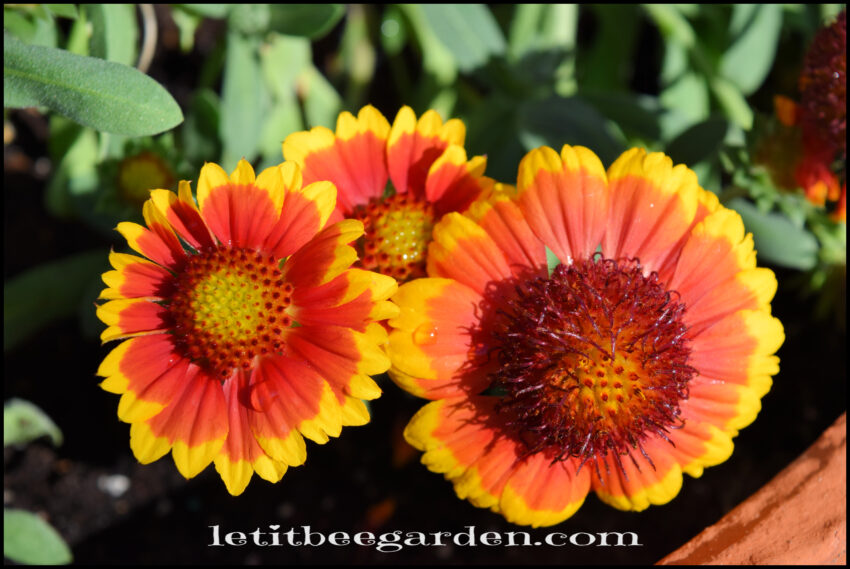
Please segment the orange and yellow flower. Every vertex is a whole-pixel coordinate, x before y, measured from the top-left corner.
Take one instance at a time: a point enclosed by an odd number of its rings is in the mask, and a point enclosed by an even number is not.
[[[214,462],[230,494],[239,495],[254,474],[276,483],[290,466],[302,465],[306,458],[305,437],[321,444],[340,434],[342,426],[367,424],[370,415],[362,400],[375,399],[382,393],[370,376],[386,371],[390,363],[382,348],[387,334],[379,321],[397,313],[397,308],[386,299],[398,288],[393,278],[350,267],[357,257],[350,243],[363,233],[362,223],[353,219],[329,224],[337,193],[330,181],[303,185],[300,168],[290,161],[256,175],[243,159],[230,176],[216,164],[206,163],[199,176],[196,205],[188,181],[180,182],[178,194],[162,189],[152,190],[142,209],[147,227],[125,221],[117,226],[131,248],[145,257],[112,252],[109,259],[114,269],[106,273],[97,316],[108,326],[101,336],[103,341],[124,340],[105,357],[97,372],[104,390],[121,395],[117,416],[130,424],[130,445],[139,462],[151,463],[170,451],[178,470],[189,479]]]
[[[335,183],[339,193],[333,220],[352,216],[365,224],[365,236],[356,243],[361,267],[395,277],[400,281],[425,275],[426,252],[434,224],[447,212],[463,211],[484,191],[493,187],[493,181],[483,175],[487,159],[480,155],[468,160],[464,146],[465,126],[459,119],[451,119],[444,123],[436,111],[430,110],[417,119],[411,107],[401,107],[391,127],[385,116],[368,104],[355,116],[347,112],[339,114],[335,132],[322,126],[289,135],[283,143],[283,155],[302,166],[305,183],[326,180]]]
[[[777,119],[789,129],[763,144],[760,160],[769,166],[778,185],[786,189],[801,187],[808,200],[819,207],[838,201],[830,215],[836,221],[846,221],[846,194],[841,182],[845,184],[846,138],[846,9],[838,15],[834,22],[818,31],[806,55],[799,83],[801,99],[799,104],[784,96],[775,96],[774,102]]]
[[[632,148],[606,169],[589,149],[564,146],[560,154],[546,146],[529,152],[520,163],[517,189],[498,186],[464,213],[448,213],[435,227],[428,257],[428,277],[402,284],[393,298],[401,313],[389,321],[390,376],[405,390],[430,400],[412,419],[405,430],[406,440],[423,452],[422,463],[452,481],[457,495],[521,525],[548,526],[572,516],[592,489],[602,501],[622,510],[640,510],[670,501],[680,490],[684,472],[694,477],[731,456],[734,436],[754,420],[779,368],[775,353],[785,338],[781,323],[771,315],[770,302],[778,285],[772,271],[757,267],[753,242],[737,213],[720,205],[715,195],[701,188],[693,171],[662,154]],[[547,247],[561,262],[550,272]]]

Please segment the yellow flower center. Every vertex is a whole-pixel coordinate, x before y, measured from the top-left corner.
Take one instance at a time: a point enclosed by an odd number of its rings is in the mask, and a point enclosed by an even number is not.
[[[149,151],[145,151],[139,154],[125,158],[119,165],[118,178],[118,186],[121,192],[126,199],[133,202],[142,203],[150,197],[149,193],[151,189],[170,189],[174,182],[174,177],[170,169],[159,156]]]
[[[425,267],[427,246],[431,239],[434,222],[433,206],[425,201],[418,201],[404,194],[396,194],[387,198],[372,199],[367,205],[358,207],[354,213],[354,217],[364,222],[365,234],[356,244],[363,268],[376,271],[393,277],[400,281],[426,276]]]
[[[293,287],[284,281],[277,259],[258,252],[238,249],[223,248],[191,256],[177,279],[176,291],[170,299],[169,312],[173,319],[177,345],[188,358],[226,380],[238,367],[251,368],[256,356],[282,352],[285,330],[292,325],[292,319],[288,313]]]

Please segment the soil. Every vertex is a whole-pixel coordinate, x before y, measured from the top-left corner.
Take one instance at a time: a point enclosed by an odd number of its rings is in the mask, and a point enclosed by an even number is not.
[[[380,381],[385,394],[372,405],[372,420],[367,426],[344,429],[340,437],[322,446],[308,442],[307,464],[290,470],[277,485],[255,478],[241,497],[230,497],[212,465],[190,482],[181,477],[168,456],[146,467],[135,462],[129,447],[129,427],[116,419],[118,397],[100,390],[94,372],[111,346],[102,347],[92,333],[82,331],[77,317],[59,321],[4,355],[4,399],[20,397],[38,404],[64,432],[65,444],[55,449],[44,439],[22,449],[4,448],[4,505],[39,512],[67,539],[77,563],[383,563],[590,564],[655,563],[711,525],[770,480],[816,440],[846,409],[846,334],[829,321],[813,320],[815,300],[802,298],[790,284],[799,276],[795,271],[775,269],[781,286],[772,308],[786,328],[786,341],[780,351],[781,369],[756,421],[738,436],[733,457],[694,480],[686,475],[681,494],[670,503],[638,513],[619,512],[591,496],[573,517],[554,528],[532,530],[508,524],[501,517],[456,498],[451,484],[419,463],[419,454],[401,440],[401,429],[424,402],[402,392],[384,377]],[[15,145],[4,148],[4,276],[8,278],[40,263],[101,246],[105,257],[110,246],[122,247],[117,235],[111,239],[78,223],[57,221],[43,207],[45,177],[33,164],[46,153],[45,123],[27,113],[15,112],[10,116],[19,133]],[[274,524],[282,531],[309,525],[313,532],[453,532],[528,531],[534,543],[553,531],[565,533],[636,532],[641,546],[492,547],[484,546],[407,547],[397,552],[380,552],[369,546],[267,547],[251,546],[211,547],[214,525],[222,532],[266,530]]]

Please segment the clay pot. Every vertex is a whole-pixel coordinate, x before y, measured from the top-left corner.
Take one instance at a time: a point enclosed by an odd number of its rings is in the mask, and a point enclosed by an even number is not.
[[[804,453],[757,492],[726,515],[717,523],[709,527],[679,549],[662,559],[658,564],[812,564],[846,564],[846,412]]]

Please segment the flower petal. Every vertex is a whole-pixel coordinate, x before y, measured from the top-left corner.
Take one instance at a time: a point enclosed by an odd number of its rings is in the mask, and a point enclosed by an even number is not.
[[[604,457],[595,457],[594,462],[585,464],[585,468],[591,469],[593,490],[602,501],[618,509],[636,511],[641,511],[652,505],[659,505],[667,503],[679,493],[682,483],[682,469],[671,453],[672,444],[656,436],[643,442],[642,446],[647,455],[651,458],[651,463],[639,450],[631,449],[628,455],[616,455],[613,451]]]
[[[587,259],[596,249],[605,230],[609,195],[606,183],[606,174],[599,159],[592,151],[580,146],[572,147],[565,145],[559,155],[550,147],[542,147],[531,151],[520,162],[518,178],[518,201],[531,228],[563,263],[572,263],[574,259]]]
[[[108,326],[101,334],[102,342],[134,336],[157,333],[166,331],[168,325],[163,318],[167,312],[167,308],[159,304],[143,299],[119,299],[109,301],[97,307],[96,316]]]
[[[148,260],[132,255],[110,251],[109,258],[111,264],[116,270],[105,272],[102,277],[103,281],[109,287],[101,292],[100,298],[109,299],[133,298],[162,299],[166,297],[173,291],[174,283],[171,273],[162,267]]]
[[[228,432],[227,410],[221,386],[218,380],[209,376],[194,364],[190,364],[183,381],[184,388],[181,394],[158,414],[144,423],[134,423],[134,425],[144,424],[148,426],[147,434],[135,444],[131,435],[131,447],[139,460],[144,462],[143,458],[148,458],[150,450],[145,447],[145,443],[150,444],[154,440],[153,448],[161,450],[165,444],[171,446],[174,462],[181,474],[188,479],[195,476],[208,466],[221,449]],[[164,439],[166,443],[159,442]]]
[[[244,393],[246,376],[240,372],[236,377],[224,383],[224,395],[228,413],[229,433],[221,450],[214,460],[215,467],[225,484],[229,493],[235,496],[243,492],[255,471],[263,478],[272,482],[280,480],[287,470],[287,465],[272,459],[264,452],[257,442],[250,428],[247,407],[240,401],[248,396]]]
[[[332,280],[353,264],[357,259],[357,254],[353,247],[347,245],[363,234],[363,224],[356,220],[345,220],[329,226],[324,229],[311,240],[288,258],[283,268],[283,273],[287,281],[291,283],[296,289],[300,287],[315,287]]]
[[[391,180],[398,193],[412,192],[418,199],[423,197],[429,170],[432,165],[449,145],[463,145],[465,134],[465,126],[459,119],[452,119],[443,124],[442,119],[436,111],[428,110],[417,120],[411,107],[404,106],[399,111],[393,123],[387,143],[387,163]]]
[[[209,163],[205,165],[201,172],[198,195],[201,213],[212,231],[223,244],[236,248],[259,249],[279,219],[284,193],[282,176],[279,168],[269,168],[254,179],[253,171],[248,163],[242,159],[234,172],[235,181],[212,185],[222,180],[219,166]],[[235,180],[251,180],[251,183],[237,183]]]
[[[483,175],[486,167],[486,156],[477,156],[468,161],[466,152],[462,146],[451,145],[433,163],[428,171],[425,186],[425,198],[434,205],[435,216],[439,218],[449,211],[464,211],[479,195],[492,189],[495,181]]]
[[[695,173],[684,165],[673,166],[671,159],[662,153],[647,154],[643,149],[635,148],[622,154],[608,170],[610,204],[606,229],[602,243],[602,251],[606,258],[638,258],[647,273],[658,269],[694,223],[701,201],[701,190]]]
[[[430,471],[444,474],[447,479],[452,481],[459,498],[469,500],[474,506],[489,508],[498,513],[503,490],[518,462],[518,444],[505,434],[503,426],[493,412],[497,397],[471,397],[467,398],[445,399],[428,403],[412,418],[404,432],[405,439],[416,448],[424,452],[421,461]]]
[[[209,249],[215,246],[215,239],[200,214],[192,196],[189,182],[183,181],[179,182],[178,196],[168,190],[157,189],[151,191],[151,199],[153,203],[175,230],[179,236],[197,250]]]
[[[309,131],[290,134],[283,143],[283,153],[286,159],[295,161],[303,168],[304,183],[309,184],[316,181],[330,181],[338,188],[337,206],[344,214],[350,214],[356,205],[368,202],[370,198],[382,196],[388,177],[385,146],[390,127],[388,121],[370,104],[361,109],[356,118],[348,112],[340,113],[335,134],[325,127],[316,127]]]
[[[336,204],[336,188],[329,182],[316,182],[306,187],[301,187],[301,175],[296,163],[288,162],[280,165],[279,170],[286,189],[280,218],[266,236],[263,247],[279,258],[285,258],[292,254],[313,238],[326,224]]]
[[[485,354],[487,346],[473,348],[470,331],[479,327],[477,311],[482,298],[464,285],[449,279],[426,278],[411,281],[402,285],[392,299],[400,308],[400,315],[387,321],[393,329],[390,334],[387,352],[392,362],[390,377],[401,387],[417,396],[433,399],[480,393],[489,385],[488,369],[469,359],[476,349]]]
[[[537,527],[554,525],[572,516],[582,505],[590,489],[590,471],[586,465],[579,470],[578,461],[574,459],[554,462],[545,453],[541,452],[529,456],[519,463],[505,486],[500,503],[500,509],[509,522]]]

